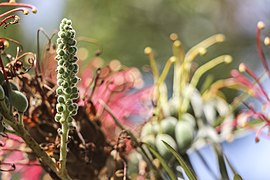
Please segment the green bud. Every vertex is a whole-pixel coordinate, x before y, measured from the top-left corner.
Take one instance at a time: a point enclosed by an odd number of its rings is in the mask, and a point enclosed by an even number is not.
[[[62,95],[63,94],[63,90],[62,86],[59,86],[56,90],[57,95]]]
[[[72,123],[73,121],[73,119],[70,115],[67,119],[68,124],[69,123]]]
[[[58,113],[60,113],[64,111],[65,109],[65,108],[64,104],[60,103],[59,102],[56,106],[56,109]]]
[[[71,116],[75,116],[77,113],[77,111],[75,110],[71,111],[70,114]]]
[[[72,25],[72,21],[71,20],[67,20],[66,23],[68,25]]]
[[[74,46],[76,44],[76,40],[72,39],[69,39],[67,43],[71,46]]]
[[[62,40],[61,39],[57,39],[56,43],[57,41],[57,45],[58,44],[62,43]],[[60,32],[59,31],[59,33],[60,33]]]
[[[65,89],[69,87],[70,86],[68,82],[66,82],[66,81],[62,83],[63,88],[65,88]]]
[[[59,95],[61,96],[58,96],[57,101],[60,103],[65,103],[65,97],[63,95]]]
[[[19,111],[17,112],[25,112],[27,110],[28,106],[28,101],[25,95],[21,92],[16,90],[12,90],[9,95],[10,97],[10,102],[13,107]]]
[[[72,94],[78,93],[78,91],[77,87],[72,87]]]
[[[58,55],[63,56],[65,54],[64,50],[60,49],[62,50],[59,50]]]
[[[194,136],[194,132],[195,130],[193,126],[190,122],[186,121],[180,121],[176,124],[175,129],[175,136],[178,147],[180,152],[185,152],[191,145],[193,141]]]
[[[74,110],[75,110],[73,106],[73,104],[69,104],[68,107],[68,111],[70,112]]]
[[[60,113],[57,113],[55,116],[55,121],[58,122],[60,121],[61,117],[62,117]]]
[[[66,24],[68,20],[67,18],[63,18],[61,22],[61,24]]]
[[[173,156],[171,152],[169,150],[165,145],[163,142],[164,141],[170,145],[173,149],[177,150],[177,145],[175,141],[172,137],[167,134],[158,134],[156,137],[156,147],[161,156],[167,161],[169,161]]]
[[[79,66],[77,64],[73,64],[74,68],[73,66],[73,72],[78,72]]]
[[[61,66],[58,70],[59,75],[60,74],[64,74],[65,72],[64,68],[62,67]]]
[[[79,94],[77,93],[73,93],[75,94],[72,94],[71,98],[74,99],[74,100],[79,98]]]
[[[65,93],[67,94],[71,94],[72,91],[70,87],[69,87],[65,89]]]

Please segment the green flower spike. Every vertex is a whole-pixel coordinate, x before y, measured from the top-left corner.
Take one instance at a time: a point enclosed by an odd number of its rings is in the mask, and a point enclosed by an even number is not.
[[[57,112],[55,118],[56,121],[61,123],[61,129],[59,130],[59,134],[61,138],[60,153],[60,173],[64,175],[68,172],[66,172],[66,166],[67,148],[68,136],[70,128],[74,119],[72,118],[77,114],[78,106],[75,101],[78,97],[78,90],[76,85],[79,79],[76,75],[78,71],[78,66],[76,62],[77,61],[76,52],[77,52],[75,36],[75,31],[72,27],[72,21],[64,18],[61,22],[60,26],[60,30],[58,34],[59,38],[57,40],[57,44],[58,46],[56,59],[58,63],[57,68],[57,81],[58,87],[56,91],[58,96],[56,108]]]

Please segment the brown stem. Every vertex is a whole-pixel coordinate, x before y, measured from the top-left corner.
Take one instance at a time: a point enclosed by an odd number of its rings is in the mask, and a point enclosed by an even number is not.
[[[41,164],[45,165],[45,167],[49,167],[60,179],[67,180],[72,179],[66,174],[60,174],[60,173],[56,167],[56,163],[53,161],[51,157],[49,157],[47,153],[43,150],[41,148],[38,143],[34,140],[28,132],[23,126],[19,124],[11,114],[4,101],[0,101],[0,112],[3,116],[4,118],[4,122],[10,126],[15,131],[17,135],[21,137],[30,148],[31,148],[33,152],[39,160],[40,160]]]

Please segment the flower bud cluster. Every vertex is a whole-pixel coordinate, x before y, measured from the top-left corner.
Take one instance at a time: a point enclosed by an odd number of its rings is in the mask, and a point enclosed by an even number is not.
[[[73,120],[73,116],[77,114],[78,107],[77,103],[73,102],[79,97],[77,83],[79,79],[76,75],[78,73],[78,69],[76,53],[77,52],[75,36],[75,31],[72,27],[72,23],[71,20],[63,19],[60,25],[60,30],[58,34],[59,38],[57,40],[57,44],[58,46],[56,59],[58,63],[57,68],[57,83],[58,87],[56,91],[57,95],[57,103],[56,107],[57,113],[55,117],[56,121],[62,123],[60,124],[67,123],[71,125]]]
[[[27,110],[28,106],[28,101],[26,97],[23,93],[19,91],[16,85],[11,82],[7,82],[4,80],[0,78],[0,103],[2,103],[3,107],[0,107],[2,110],[8,108],[6,109],[12,109],[12,111],[16,110],[17,112],[22,114]],[[0,70],[0,75],[1,77],[2,73]],[[6,108],[4,108],[5,106]],[[1,112],[0,114],[1,116]],[[11,107],[12,105],[12,108]]]

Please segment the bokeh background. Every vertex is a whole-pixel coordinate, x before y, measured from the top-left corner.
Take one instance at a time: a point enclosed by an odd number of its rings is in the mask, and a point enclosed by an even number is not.
[[[183,43],[186,51],[200,41],[216,33],[223,33],[226,37],[226,42],[211,48],[205,58],[198,61],[198,63],[204,63],[212,57],[222,54],[229,54],[233,56],[234,60],[232,64],[225,66],[221,66],[210,72],[216,79],[221,78],[228,77],[231,69],[236,68],[240,62],[244,62],[248,64],[259,72],[261,66],[257,55],[255,43],[257,22],[261,20],[265,22],[266,26],[264,33],[265,35],[270,34],[270,0],[206,0],[202,1],[196,0],[94,0],[45,0],[41,1],[33,0],[23,0],[17,2],[26,2],[34,5],[39,9],[37,14],[29,14],[27,18],[22,16],[20,25],[17,25],[0,32],[3,36],[12,37],[22,43],[26,51],[36,51],[36,33],[38,28],[43,27],[49,34],[57,30],[59,23],[63,17],[71,18],[74,26],[77,31],[77,36],[83,36],[95,39],[102,47],[103,51],[102,58],[108,61],[114,59],[118,59],[124,64],[128,66],[135,66],[141,68],[149,62],[143,51],[146,46],[150,46],[154,49],[160,67],[162,67],[167,59],[171,54],[171,43],[169,37],[170,33],[177,33]],[[259,179],[270,177],[270,172],[265,171],[261,172],[262,167],[269,167],[264,163],[270,161],[264,158],[256,158],[250,162],[248,158],[260,154],[265,155],[265,152],[270,151],[270,141],[262,141],[259,145],[255,145],[253,133],[244,139],[247,141],[240,143],[236,143],[239,139],[233,143],[224,145],[229,159],[232,159],[240,173],[246,179],[258,178],[255,174],[260,174]],[[214,178],[203,173],[205,171],[193,153],[192,158],[196,164],[195,167],[202,179],[209,179]],[[87,54],[86,61],[94,57],[96,49],[95,45],[85,45],[87,49]],[[212,157],[210,149],[202,149],[206,157]],[[215,162],[209,158],[214,168]],[[269,48],[266,54],[269,58]],[[243,160],[237,159],[241,156]],[[252,152],[247,151],[252,148]],[[241,167],[245,168],[243,171]],[[229,97],[234,95],[230,94]]]

